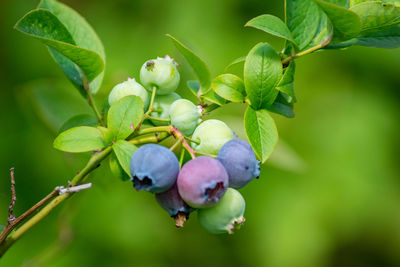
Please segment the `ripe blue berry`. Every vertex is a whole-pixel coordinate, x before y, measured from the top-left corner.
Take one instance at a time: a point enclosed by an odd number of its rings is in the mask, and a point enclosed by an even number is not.
[[[201,121],[201,109],[190,101],[185,99],[179,99],[174,102],[171,106],[169,112],[170,117],[171,121],[171,124],[175,126],[179,131],[188,136],[191,135],[197,126]]]
[[[196,128],[193,134],[192,139],[201,142],[198,144],[192,143],[192,147],[197,151],[205,153],[213,154],[217,154],[222,146],[228,141],[234,138],[234,134],[232,130],[223,122],[219,120],[211,119],[203,122]]]
[[[187,162],[182,168],[178,176],[177,182],[179,193],[184,201],[194,208],[204,208],[214,206],[221,199],[228,187],[228,175],[222,164],[217,160],[210,157],[201,156]]]
[[[213,207],[206,209],[198,209],[198,218],[201,225],[205,228],[212,233],[219,234],[226,233],[233,234],[234,230],[239,228],[243,224],[245,220],[243,216],[245,211],[245,201],[241,194],[236,190],[229,187],[224,196],[218,204]]]
[[[257,161],[255,154],[252,148],[249,143],[243,140],[239,139],[232,139],[223,145],[220,151],[219,151],[217,159],[222,163],[226,170],[229,176],[229,186],[233,188],[241,188],[248,184],[254,177],[258,177],[260,173],[259,161]]]
[[[137,149],[132,156],[130,163],[130,171],[134,188],[139,191],[144,190],[155,193],[159,193],[164,192],[173,186],[176,181],[179,171],[179,163],[174,153],[167,148],[156,144],[147,144]]]
[[[184,220],[188,218],[193,209],[185,203],[179,194],[178,189],[175,183],[170,189],[164,192],[155,195],[157,201],[162,208],[168,212],[171,217],[175,218],[177,223],[176,226],[178,227],[182,227],[184,221],[180,223],[179,219],[183,216]]]
[[[126,96],[130,95],[134,95],[139,96],[142,100],[144,104],[144,108],[147,108],[149,104],[149,98],[148,93],[143,86],[138,83],[133,79],[129,78],[128,80],[116,85],[112,90],[109,95],[108,100],[110,106],[115,102],[121,99]]]
[[[176,64],[168,55],[164,58],[159,58],[155,59],[145,62],[140,71],[140,79],[145,88],[151,92],[153,89],[153,87],[157,87],[157,94],[162,95],[168,94],[175,91],[179,85],[180,77],[179,73],[177,69]]]

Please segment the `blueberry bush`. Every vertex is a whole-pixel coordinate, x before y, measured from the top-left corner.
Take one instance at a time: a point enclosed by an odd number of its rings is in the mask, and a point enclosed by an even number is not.
[[[333,49],[343,49],[355,45],[383,48],[395,48],[400,46],[400,1],[394,0],[371,1],[367,0],[285,0],[285,19],[270,15],[261,15],[249,21],[245,26],[255,28],[285,40],[284,46],[279,52],[266,42],[258,43],[243,57],[233,60],[224,73],[213,78],[205,61],[183,43],[170,35],[166,35],[198,76],[196,80],[188,80],[180,75],[178,63],[169,56],[159,57],[143,62],[139,77],[131,77],[112,88],[103,106],[98,105],[94,98],[102,84],[106,64],[104,48],[97,34],[81,15],[69,7],[55,0],[42,0],[37,9],[32,10],[20,19],[15,26],[17,30],[43,43],[67,77],[93,110],[93,115],[78,115],[67,120],[54,141],[54,148],[63,152],[74,153],[92,152],[92,156],[85,166],[71,179],[66,188],[57,188],[25,213],[15,219],[12,213],[15,197],[10,206],[9,217],[0,235],[0,257],[18,240],[59,205],[77,192],[90,186],[84,183],[90,173],[106,160],[113,175],[124,181],[132,181],[134,189],[154,193],[156,200],[176,222],[176,226],[182,227],[192,211],[197,211],[200,224],[211,233],[232,233],[244,223],[245,200],[238,190],[260,175],[260,165],[267,161],[278,141],[278,132],[270,112],[293,119],[296,100],[294,88],[295,59],[314,52]],[[207,119],[207,115],[216,109],[233,102],[247,106],[243,119],[248,141],[240,140],[225,122],[215,119]],[[181,98],[175,91],[180,83],[186,83],[196,102]],[[243,63],[243,75],[235,75],[229,72],[232,67]],[[168,148],[163,141],[167,139],[175,140]]]

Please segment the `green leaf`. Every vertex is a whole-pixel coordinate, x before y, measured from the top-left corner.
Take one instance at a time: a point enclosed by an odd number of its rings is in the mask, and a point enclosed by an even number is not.
[[[226,103],[225,99],[224,99],[218,95],[212,90],[210,91],[200,97],[207,101],[213,103],[214,103],[220,106],[224,105]]]
[[[142,118],[144,114],[144,109],[142,100],[136,96],[131,95],[123,98],[114,103],[110,108],[108,114],[108,127],[113,133],[117,140],[126,138],[134,132],[135,127],[137,127]]]
[[[211,87],[211,75],[209,70],[205,62],[191,50],[186,46],[180,42],[175,38],[167,33],[167,37],[169,37],[172,41],[181,54],[182,54],[194,71],[198,78],[200,82],[201,86],[200,90],[201,94],[206,94],[204,93],[208,92]]]
[[[0,234],[2,232],[5,227],[5,226],[0,224]]]
[[[113,133],[110,129],[100,126],[97,127],[97,128],[101,133],[103,139],[107,145],[110,145],[113,141],[114,137]]]
[[[340,6],[345,8],[349,8],[350,4],[350,1],[352,0],[325,0],[323,1],[327,2]]]
[[[386,28],[394,25],[400,23],[400,7],[389,3],[375,2],[366,2],[353,6],[350,10],[356,13],[360,17],[362,24],[362,31],[371,33],[380,31],[382,28]]]
[[[247,94],[252,106],[256,109],[261,109],[264,105],[268,106],[273,103],[278,93],[275,87],[280,80],[282,75],[282,66],[281,59],[272,46],[266,43],[260,43],[253,47],[247,56],[244,68],[244,82]]]
[[[334,50],[337,49],[345,49],[353,45],[356,45],[357,43],[357,38],[353,38],[339,43],[334,43],[327,45],[329,46],[324,47],[324,49]]]
[[[326,46],[332,40],[333,34],[333,26],[328,17],[324,12],[320,11],[320,14],[319,25],[316,33],[309,44],[303,49],[305,50],[312,49],[318,47],[322,48]]]
[[[400,47],[400,27],[399,25],[395,25],[395,26],[385,30],[379,32],[371,33],[366,33],[364,34],[360,37],[356,39],[355,44],[363,46],[371,47],[384,48],[396,48]]]
[[[245,99],[246,94],[244,84],[242,80],[243,79],[241,79],[235,75],[231,74],[223,74],[218,76],[214,79],[212,83],[212,87],[216,94],[229,101],[234,102],[243,102]]]
[[[275,16],[271,15],[261,15],[259,16],[254,18],[248,22],[247,22],[245,26],[250,27],[252,27],[261,30],[270,34],[278,37],[283,38],[297,45],[293,38],[291,33],[289,29],[285,23],[279,18]]]
[[[297,44],[300,51],[304,49],[311,41],[315,35],[317,31],[319,25],[319,21],[321,13],[318,7],[313,0],[286,0],[285,10],[286,16],[286,22],[288,27],[292,34],[294,40]]]
[[[38,7],[40,8],[47,9],[55,15],[61,21],[71,34],[77,46],[96,52],[103,60],[105,63],[105,54],[103,45],[100,39],[94,30],[86,20],[77,12],[64,4],[54,0],[42,0]],[[79,69],[75,65],[74,63],[50,48],[50,52],[76,87],[82,91],[83,87]],[[101,85],[104,74],[104,69],[90,84],[90,89],[93,95],[97,93]],[[71,79],[76,77],[78,80]],[[69,75],[70,71],[73,75]],[[80,76],[76,76],[77,73]]]
[[[295,95],[293,82],[294,84],[295,66],[295,62],[291,61],[288,67],[284,69],[284,73],[276,88],[278,90],[288,95],[288,102],[290,103],[294,103],[297,101]]]
[[[189,80],[188,82],[187,80],[187,85],[192,94],[196,97],[200,96],[199,95],[200,86],[201,86],[199,81],[195,80]]]
[[[134,145],[124,140],[118,140],[113,146],[113,150],[122,168],[126,173],[126,174],[130,175],[130,161],[133,154],[136,150],[138,148]]]
[[[362,27],[360,19],[358,15],[352,11],[340,6],[327,2],[320,0],[314,0],[323,10],[327,15],[332,23],[334,30],[334,35],[333,37],[335,42],[347,40],[357,36],[360,32]]]
[[[349,47],[353,45],[357,45],[371,47],[384,48],[391,49],[400,47],[400,25],[395,25],[395,26],[385,30],[379,32],[367,33],[362,34],[360,37],[351,39],[345,42],[329,45],[326,49],[340,49]]]
[[[99,129],[93,127],[83,126],[72,128],[58,135],[53,144],[54,148],[66,152],[86,152],[95,150],[100,149],[106,147],[106,142],[102,139],[102,134]]]
[[[276,101],[270,106],[265,108],[269,111],[277,114],[282,115],[288,118],[294,118],[295,116],[295,114],[292,107]]]
[[[256,111],[249,105],[245,113],[245,120],[244,120],[246,132],[247,137],[257,156],[262,163],[266,161],[273,151],[278,141],[278,134],[277,129],[275,123],[273,119],[266,110],[262,109]]]
[[[270,106],[264,108],[274,113],[282,115],[288,118],[294,118],[295,116],[293,109],[293,105],[287,101],[292,98],[282,92],[281,91],[278,95],[278,96],[274,103]]]
[[[122,180],[123,181],[129,180],[130,179],[130,175],[129,175],[124,171],[119,162],[114,152],[112,152],[109,157],[109,166],[110,170],[113,175],[114,176]]]
[[[358,4],[365,2],[376,2],[376,0],[350,0],[350,7],[351,7]],[[400,0],[383,0],[379,2],[386,3],[391,3],[397,5],[395,6],[400,6]]]
[[[69,129],[80,126],[96,126],[98,125],[98,121],[97,118],[91,115],[85,114],[82,114],[74,116],[73,117],[69,119],[63,124],[59,130],[59,133],[63,132]]]
[[[84,74],[89,83],[92,81],[104,71],[104,62],[100,55],[91,50],[77,46],[73,38],[65,26],[60,21],[57,17],[47,10],[41,9],[31,11],[27,14],[16,24],[15,28],[24,33],[34,38],[39,40],[56,52],[77,65]],[[75,75],[68,78],[72,79],[77,79],[80,77],[76,77],[77,72],[68,72],[67,74]],[[86,94],[81,90],[81,94]]]
[[[244,56],[239,58],[238,58],[234,60],[230,63],[229,63],[225,69],[226,72],[230,69],[240,64],[244,64],[245,60],[246,60],[246,56]]]

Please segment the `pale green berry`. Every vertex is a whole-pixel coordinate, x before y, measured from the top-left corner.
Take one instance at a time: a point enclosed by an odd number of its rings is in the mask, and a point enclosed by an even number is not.
[[[157,95],[155,98],[153,105],[154,111],[150,114],[151,116],[156,118],[168,120],[169,118],[169,111],[172,104],[172,103],[181,98],[178,94],[174,93],[169,93],[171,94],[163,95]],[[155,120],[151,120],[156,126],[168,125],[169,123],[168,121],[162,122],[164,121]]]
[[[144,103],[144,107],[147,108],[149,104],[149,97],[148,93],[142,85],[135,81],[135,79],[128,78],[128,80],[116,85],[112,90],[109,95],[108,100],[110,106],[115,102],[121,99],[126,96],[130,95],[134,95],[140,97]]]
[[[224,144],[230,140],[234,138],[234,134],[232,130],[223,122],[219,120],[211,119],[203,122],[196,128],[193,134],[192,139],[199,142],[199,144],[192,142],[192,147],[197,151],[217,155],[219,151]]]
[[[176,64],[168,55],[164,58],[160,58],[150,60],[144,63],[140,71],[140,79],[142,83],[147,90],[151,92],[153,91],[153,87],[157,87],[157,94],[162,95],[168,94],[174,92],[177,88],[179,84],[180,79],[180,75],[177,69]]]
[[[179,99],[174,102],[171,106],[169,112],[170,117],[172,125],[177,128],[180,132],[187,136],[191,135],[197,126],[201,121],[201,109],[190,101],[186,99]]]
[[[225,194],[221,200],[214,206],[210,208],[202,209],[198,209],[198,218],[201,225],[206,229],[212,233],[219,234],[227,233],[231,234],[243,224],[245,220],[243,216],[245,211],[245,201],[241,194],[236,190],[232,188],[228,188]]]

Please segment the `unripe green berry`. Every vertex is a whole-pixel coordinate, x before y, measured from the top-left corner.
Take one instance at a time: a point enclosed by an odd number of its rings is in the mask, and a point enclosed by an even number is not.
[[[178,94],[174,93],[169,93],[171,94],[163,95],[157,95],[155,98],[153,105],[154,111],[150,113],[151,117],[153,117],[161,119],[169,119],[169,111],[172,104],[172,103],[181,98]],[[151,120],[156,126],[160,126],[167,125],[170,123],[168,122],[164,122],[157,120]]]
[[[157,94],[162,95],[168,94],[174,92],[177,88],[179,84],[180,79],[180,75],[177,69],[176,64],[168,55],[164,58],[159,58],[155,59],[145,62],[140,71],[140,79],[145,88],[152,93],[153,87],[157,87]]]
[[[229,187],[222,199],[214,207],[203,209],[198,209],[198,218],[201,225],[206,229],[212,233],[218,234],[227,233],[232,234],[234,230],[239,228],[243,224],[245,220],[243,216],[245,211],[245,201],[241,194],[236,190]]]
[[[219,120],[211,119],[203,122],[196,128],[193,134],[192,138],[196,141],[200,142],[200,144],[192,143],[192,147],[197,151],[205,153],[213,154],[217,155],[219,151],[224,144],[230,140],[234,138],[234,134],[232,130],[223,122]]]
[[[135,81],[135,79],[128,78],[128,80],[118,84],[113,88],[109,95],[108,100],[110,106],[115,102],[121,99],[126,96],[130,95],[134,95],[140,97],[144,103],[144,107],[147,108],[149,104],[149,97],[148,93],[142,85]]]
[[[186,99],[179,99],[174,102],[171,106],[169,112],[172,126],[173,125],[182,133],[187,136],[191,135],[197,126],[201,121],[201,109],[190,101]]]

